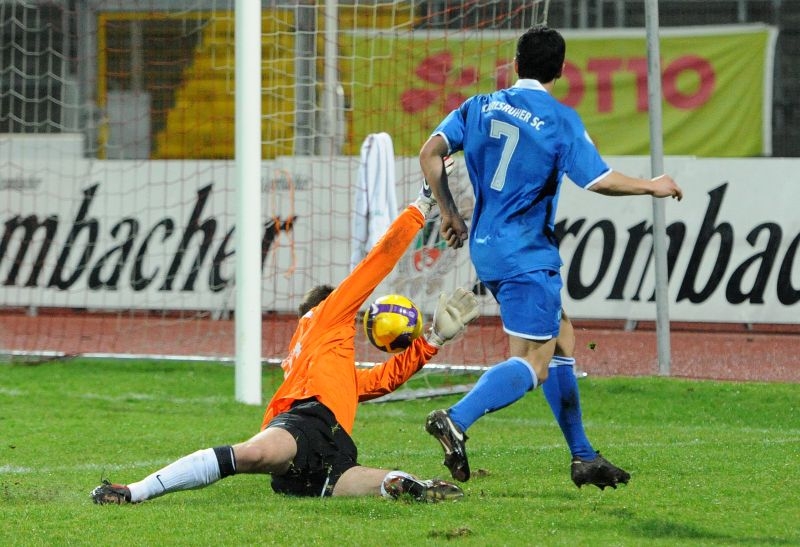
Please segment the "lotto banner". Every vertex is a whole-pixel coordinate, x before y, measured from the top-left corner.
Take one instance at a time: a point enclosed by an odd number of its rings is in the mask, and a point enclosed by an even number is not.
[[[740,26],[663,29],[660,37],[664,154],[710,157],[751,157],[771,154],[771,120],[773,61],[777,31],[770,26]],[[413,155],[442,118],[469,96],[512,85],[516,79],[513,67],[516,33],[486,31],[463,33],[410,33],[406,36],[354,37],[355,48],[354,81],[368,84],[353,87],[353,142],[360,142],[368,134],[385,130],[393,136],[398,155]],[[647,46],[645,30],[607,30],[563,33],[567,42],[567,63],[562,77],[556,84],[553,95],[579,112],[603,155],[642,155],[650,153],[647,76]]]

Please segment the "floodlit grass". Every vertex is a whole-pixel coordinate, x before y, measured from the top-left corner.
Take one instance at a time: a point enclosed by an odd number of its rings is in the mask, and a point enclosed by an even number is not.
[[[456,503],[426,505],[377,499],[294,499],[273,495],[265,476],[235,476],[203,490],[178,493],[133,506],[94,506],[87,494],[104,476],[118,482],[133,482],[188,452],[246,439],[260,426],[262,409],[233,402],[234,372],[230,366],[165,362],[76,361],[34,365],[0,365],[0,545],[424,545],[800,545],[800,501],[797,459],[800,454],[800,384],[746,384],[654,378],[589,378],[580,380],[587,429],[596,448],[632,473],[631,484],[617,489],[575,488],[568,477],[569,454],[541,393],[535,392],[511,407],[483,418],[469,430],[470,461],[475,477],[464,485],[466,498]],[[447,475],[438,444],[422,430],[427,412],[454,403],[457,395],[429,400],[361,405],[354,432],[362,464],[407,470],[426,477]],[[264,386],[276,386],[276,372],[266,370]]]

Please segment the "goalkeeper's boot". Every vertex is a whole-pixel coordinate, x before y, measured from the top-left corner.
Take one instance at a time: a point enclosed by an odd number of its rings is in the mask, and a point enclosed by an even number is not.
[[[91,493],[92,500],[96,504],[117,504],[119,505],[131,503],[131,494],[128,486],[117,484],[113,484],[104,479],[102,484],[93,489]]]
[[[603,457],[602,457],[598,451],[594,460],[586,460],[579,457],[574,457],[571,464],[571,477],[576,486],[580,488],[584,484],[593,484],[602,490],[607,486],[614,488],[619,484],[627,484],[630,478],[630,474],[624,470],[615,466]]]
[[[426,431],[437,439],[441,444],[444,450],[445,456],[443,464],[449,469],[453,478],[461,482],[467,482],[471,476],[466,452],[465,443],[468,437],[452,420],[446,410],[435,410],[428,415],[425,427]]]
[[[396,475],[384,480],[383,485],[385,492],[394,499],[401,499],[407,496],[415,501],[424,502],[455,501],[463,497],[463,491],[457,485],[438,479],[422,480],[407,476]]]

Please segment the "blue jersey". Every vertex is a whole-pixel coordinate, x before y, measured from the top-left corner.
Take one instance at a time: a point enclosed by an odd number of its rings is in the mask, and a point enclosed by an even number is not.
[[[535,270],[560,268],[561,262],[554,233],[554,224],[560,184],[564,174],[581,187],[587,188],[611,171],[590,139],[577,112],[554,99],[538,81],[521,79],[512,87],[489,94],[473,96],[446,117],[434,132],[446,138],[451,154],[463,149],[467,169],[476,199],[470,230],[470,251],[472,261],[481,280],[496,280]]]

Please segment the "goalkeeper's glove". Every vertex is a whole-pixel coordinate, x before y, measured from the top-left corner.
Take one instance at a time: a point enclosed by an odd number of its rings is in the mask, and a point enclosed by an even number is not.
[[[417,198],[413,204],[427,217],[433,206],[436,202],[431,189],[426,179],[423,176],[422,185]],[[448,178],[453,171],[455,163],[453,158],[450,156],[443,157],[443,163],[445,172]]]
[[[433,318],[433,323],[426,336],[426,340],[431,344],[439,348],[463,332],[468,324],[479,316],[479,307],[475,295],[471,292],[459,287],[449,297],[446,293],[441,293]]]

